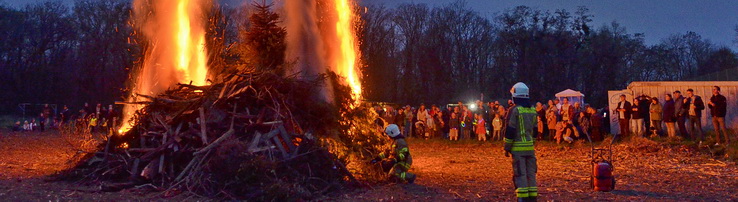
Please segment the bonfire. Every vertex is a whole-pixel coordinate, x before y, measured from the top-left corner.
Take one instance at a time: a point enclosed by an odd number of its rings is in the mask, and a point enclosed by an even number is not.
[[[388,141],[372,122],[378,116],[359,104],[361,90],[357,76],[356,41],[351,28],[352,10],[347,1],[338,0],[331,4],[336,13],[332,35],[336,40],[325,40],[335,48],[334,55],[323,61],[337,68],[314,72],[309,77],[281,74],[277,72],[258,68],[245,68],[208,74],[206,58],[215,58],[205,45],[204,11],[209,9],[203,1],[151,1],[139,0],[134,5],[142,43],[143,55],[132,81],[131,96],[126,100],[117,104],[125,104],[123,125],[99,147],[99,152],[92,153],[73,170],[69,176],[84,177],[105,182],[100,188],[104,191],[115,191],[145,186],[162,192],[164,197],[186,192],[213,197],[266,200],[283,199],[310,199],[346,185],[357,185],[383,179],[381,169],[366,163],[387,146]],[[156,12],[172,8],[176,12]]]

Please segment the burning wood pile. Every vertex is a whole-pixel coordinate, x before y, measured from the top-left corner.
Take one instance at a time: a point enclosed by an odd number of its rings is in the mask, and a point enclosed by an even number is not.
[[[317,93],[315,87],[322,84],[323,80],[311,82],[282,77],[269,73],[252,73],[248,74],[233,74],[223,79],[224,82],[207,86],[180,84],[160,95],[143,95],[148,101],[126,104],[140,104],[145,106],[135,113],[130,130],[113,136],[101,146],[100,152],[91,155],[74,170],[78,177],[85,177],[108,182],[102,185],[102,191],[114,191],[146,185],[169,196],[188,191],[210,197],[265,200],[282,199],[309,199],[349,183],[356,183],[355,173],[365,180],[380,179],[381,172],[364,163],[386,144],[386,140],[371,129],[371,116],[347,108],[345,103],[350,103],[350,89],[338,85],[336,99],[343,107],[310,101]],[[348,118],[364,122],[349,121]],[[350,171],[344,163],[350,164]]]

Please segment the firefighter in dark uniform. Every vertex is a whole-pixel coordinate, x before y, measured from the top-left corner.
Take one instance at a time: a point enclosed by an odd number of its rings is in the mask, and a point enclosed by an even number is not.
[[[515,106],[508,111],[507,117],[506,132],[504,140],[505,157],[509,157],[512,153],[513,163],[513,180],[518,201],[536,201],[538,194],[538,190],[536,181],[537,165],[534,148],[534,141],[533,132],[536,126],[536,112],[535,107],[531,106],[529,99],[529,89],[524,83],[519,82],[512,87],[511,92]]]
[[[385,134],[393,139],[392,151],[387,152],[383,152],[371,162],[374,163],[380,162],[384,165],[388,165],[390,179],[397,180],[401,182],[414,183],[416,176],[415,174],[409,172],[412,164],[412,156],[410,155],[409,148],[404,136],[400,132],[399,127],[395,124],[389,124],[385,129]]]

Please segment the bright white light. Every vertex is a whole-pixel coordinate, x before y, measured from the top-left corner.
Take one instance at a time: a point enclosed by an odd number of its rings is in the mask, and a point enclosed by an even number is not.
[[[476,109],[476,104],[469,104],[469,108],[472,110]]]

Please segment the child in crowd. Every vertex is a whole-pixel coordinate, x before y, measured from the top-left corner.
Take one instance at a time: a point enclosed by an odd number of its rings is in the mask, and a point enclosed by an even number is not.
[[[457,113],[451,113],[451,117],[449,123],[450,130],[449,131],[449,139],[458,141],[458,136],[460,124],[459,118],[457,117]]]
[[[95,134],[98,123],[98,120],[97,115],[93,113],[93,114],[90,115],[90,119],[89,124],[90,132]]]
[[[34,131],[38,130],[38,123],[34,120],[36,119],[31,119],[31,122],[29,124],[29,131]]]
[[[483,119],[481,114],[475,114],[476,121],[476,125],[475,132],[479,141],[487,141],[486,134],[486,128],[484,119]]]
[[[500,118],[500,114],[496,113],[495,113],[492,125],[493,127],[493,135],[492,140],[494,141],[499,140],[501,139],[500,134],[501,136],[502,124],[502,119]]]
[[[22,129],[21,123],[20,121],[16,121],[12,129],[14,133],[15,132],[18,132],[22,130],[23,128]]]

